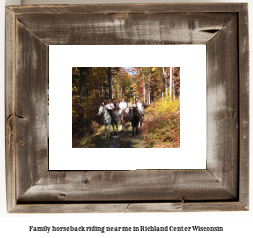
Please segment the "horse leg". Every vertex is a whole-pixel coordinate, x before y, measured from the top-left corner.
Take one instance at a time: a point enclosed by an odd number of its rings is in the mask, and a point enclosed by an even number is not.
[[[108,127],[108,137],[110,137],[110,128],[111,124],[109,122]]]
[[[105,138],[107,135],[107,129],[106,124],[104,124],[105,128]]]
[[[125,123],[124,119],[124,115],[123,114],[121,120],[122,128],[122,130]]]
[[[120,125],[121,125],[121,130],[123,129],[123,126],[122,126],[121,114],[119,115],[119,119],[118,122],[120,122]],[[120,127],[120,126],[119,127]],[[120,129],[120,128],[119,129]]]
[[[124,115],[123,114],[121,119],[122,131],[125,123],[124,119]]]
[[[123,115],[124,121],[123,120],[124,123],[124,127],[128,126],[127,125],[127,115],[125,111]]]
[[[112,123],[113,131],[113,136],[114,134],[114,122]]]

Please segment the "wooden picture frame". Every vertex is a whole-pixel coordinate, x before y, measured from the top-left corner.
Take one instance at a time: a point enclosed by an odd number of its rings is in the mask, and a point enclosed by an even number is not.
[[[62,212],[66,213],[81,212],[151,212],[222,211],[247,211],[249,202],[249,55],[248,28],[248,5],[243,3],[204,3],[199,4],[129,4],[107,5],[61,5],[15,6],[6,7],[6,170],[7,192],[7,211],[14,213],[31,213]],[[125,171],[48,171],[48,140],[47,109],[48,67],[49,45],[57,44],[69,45],[162,44],[207,44],[207,158],[206,170],[147,170]]]

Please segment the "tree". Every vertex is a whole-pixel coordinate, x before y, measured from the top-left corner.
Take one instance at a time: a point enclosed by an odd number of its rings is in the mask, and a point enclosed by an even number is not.
[[[180,67],[174,67],[173,70],[173,78],[174,94],[176,98],[179,98],[180,94]]]
[[[164,99],[164,90],[165,88],[165,93],[167,93],[167,85],[165,81],[165,70],[163,66],[162,69],[162,99]]]
[[[152,73],[151,67],[149,67],[148,82],[148,104],[152,103],[151,102],[150,91],[151,84],[150,86],[151,82],[151,71]]]
[[[112,87],[112,76],[111,67],[108,67],[108,75],[109,89],[109,97],[112,101],[113,97],[112,90],[113,90]]]
[[[143,88],[143,100],[145,104],[146,100],[146,93],[145,86],[146,88],[145,83],[144,70],[143,69],[145,68],[142,67],[142,74]]]
[[[86,69],[85,67],[78,68],[80,69],[80,73],[79,90],[80,102],[79,119],[80,123],[83,124],[84,122],[84,105],[85,93],[86,79],[85,75]]]

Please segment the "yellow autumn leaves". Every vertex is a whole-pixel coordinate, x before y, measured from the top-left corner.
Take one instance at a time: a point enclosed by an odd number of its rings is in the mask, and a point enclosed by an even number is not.
[[[151,113],[154,114],[162,114],[169,111],[170,112],[176,112],[180,110],[180,103],[179,99],[172,100],[169,95],[163,99],[161,99],[161,98],[154,102],[153,102],[151,107],[148,107],[146,111]]]

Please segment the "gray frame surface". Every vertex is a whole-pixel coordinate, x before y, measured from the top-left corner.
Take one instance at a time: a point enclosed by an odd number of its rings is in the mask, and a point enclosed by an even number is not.
[[[245,211],[249,209],[249,56],[248,29],[248,4],[219,3],[211,4],[129,4],[107,5],[62,5],[16,6],[6,7],[6,170],[7,192],[7,210],[14,213],[75,212],[145,212],[194,211]],[[148,170],[126,171],[48,171],[47,101],[49,45],[55,44],[72,45],[157,44],[206,44],[207,50],[207,170]]]

